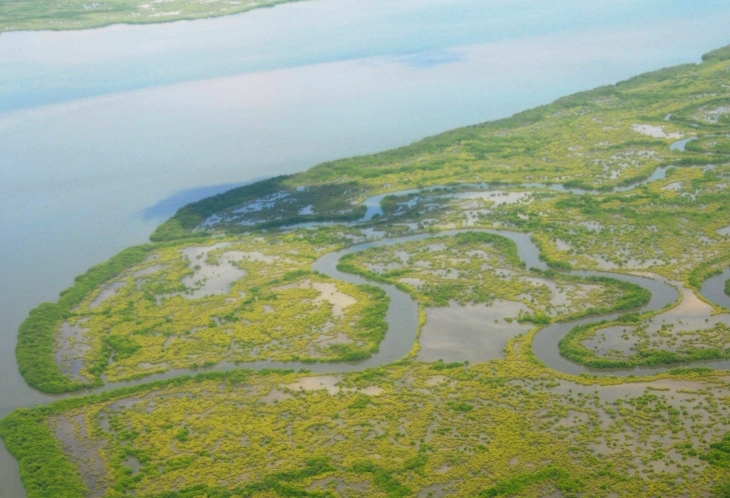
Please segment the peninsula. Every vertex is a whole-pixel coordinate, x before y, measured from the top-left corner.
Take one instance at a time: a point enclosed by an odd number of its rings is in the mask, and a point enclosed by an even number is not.
[[[673,67],[567,97],[506,119],[458,129],[394,150],[320,164],[302,173],[258,182],[185,206],[153,232],[150,244],[130,248],[84,274],[54,302],[36,307],[20,329],[16,354],[27,384],[50,393],[77,393],[45,406],[18,410],[0,422],[0,437],[18,460],[28,497],[281,497],[535,496],[591,497],[730,496],[730,295],[730,46],[705,54],[702,63]]]

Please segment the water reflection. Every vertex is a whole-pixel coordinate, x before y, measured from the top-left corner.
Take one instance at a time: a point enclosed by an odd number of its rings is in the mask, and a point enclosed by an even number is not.
[[[572,30],[587,30],[592,35],[605,29],[626,31],[623,38],[633,41],[628,50],[635,57],[657,49],[665,51],[669,42],[672,49],[662,54],[665,64],[683,62],[726,41],[728,2],[688,2],[680,0],[664,0],[584,2],[580,0],[424,0],[308,0],[228,17],[155,25],[115,26],[85,31],[30,33],[0,33],[0,112],[168,84],[364,58],[424,54],[413,60],[428,64],[445,62],[450,56],[438,55],[445,49],[562,34]],[[536,59],[544,56],[539,48],[532,54]],[[634,33],[656,31],[645,37]],[[691,30],[699,36],[686,37]],[[703,31],[696,25],[701,20]]]

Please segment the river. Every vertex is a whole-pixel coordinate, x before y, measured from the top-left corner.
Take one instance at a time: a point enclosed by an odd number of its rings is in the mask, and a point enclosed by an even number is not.
[[[79,32],[25,32],[0,34],[0,314],[0,414],[53,399],[29,389],[19,376],[14,358],[16,329],[33,306],[54,299],[80,273],[127,246],[143,242],[155,226],[182,204],[257,178],[302,170],[320,161],[391,148],[446,129],[501,117],[575,92],[665,66],[698,60],[701,53],[728,43],[730,1],[703,2],[611,0],[598,6],[575,0],[541,2],[468,0],[311,0],[224,18],[150,26],[118,26]],[[0,448],[0,479],[5,497],[24,496],[15,461]]]

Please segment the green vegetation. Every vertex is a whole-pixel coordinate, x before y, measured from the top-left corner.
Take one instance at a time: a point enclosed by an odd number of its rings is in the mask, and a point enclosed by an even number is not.
[[[614,85],[560,99],[552,104],[502,120],[456,130],[398,149],[378,154],[325,163],[303,173],[256,184],[186,207],[158,229],[154,240],[165,240],[197,233],[216,233],[279,225],[302,219],[312,221],[353,219],[360,215],[358,204],[371,195],[422,187],[445,186],[425,193],[386,197],[382,203],[383,215],[370,224],[390,235],[408,232],[407,223],[421,230],[467,227],[502,228],[531,232],[545,262],[553,269],[646,270],[695,286],[727,262],[730,240],[717,232],[730,224],[730,211],[725,203],[730,156],[723,153],[730,99],[725,81],[727,60],[713,55],[700,65],[686,65],[651,73]],[[670,150],[669,145],[680,137],[698,137],[685,152]],[[547,188],[561,185],[591,189],[590,195],[576,195]],[[331,206],[316,204],[326,189],[339,200]],[[472,192],[479,181],[494,187],[481,193]]]
[[[726,469],[730,468],[730,435],[726,434],[720,442],[712,443],[709,450],[701,456],[702,459],[708,461],[711,465]],[[712,495],[721,498],[725,498],[730,497],[730,482],[726,482],[722,483],[718,483],[712,490]]]
[[[562,492],[577,491],[582,488],[581,483],[571,480],[566,472],[559,468],[547,467],[537,472],[533,473],[518,474],[483,492],[480,496],[487,498],[502,496],[509,496],[516,495],[523,492],[527,488],[533,485],[547,481],[554,481],[557,489]]]
[[[386,198],[383,203],[384,215],[378,220],[381,227],[391,232],[398,223],[416,223],[422,228],[439,225],[509,228],[533,232],[546,260],[553,268],[650,269],[668,276],[680,273],[683,281],[699,262],[727,253],[729,240],[719,237],[715,230],[730,225],[730,214],[724,201],[728,156],[719,149],[681,152],[669,150],[669,145],[679,137],[701,137],[696,142],[721,140],[728,127],[724,110],[730,100],[725,83],[727,60],[712,56],[700,65],[687,65],[651,73],[614,85],[563,98],[551,104],[498,121],[455,130],[391,151],[321,164],[304,173],[276,179],[215,200],[215,206],[184,208],[156,232],[157,240],[183,236],[193,230],[230,231],[233,219],[254,224],[279,224],[316,203],[316,196],[291,197],[298,187],[322,189],[346,185],[341,198],[352,204],[339,208],[315,210],[304,218],[322,220],[355,215],[354,206],[369,196],[406,189],[443,185],[454,188],[480,182],[527,194],[522,202],[502,203],[498,197],[450,199],[430,195]],[[265,209],[231,218],[224,215],[246,205],[239,196],[261,188],[267,192],[258,197],[272,204]],[[596,195],[578,196],[538,188],[514,188],[522,183],[577,186],[596,190]],[[659,167],[673,166],[665,178],[637,187],[636,182],[649,178]],[[220,220],[210,217],[212,213],[223,213]],[[706,164],[716,165],[714,169],[704,170]]]
[[[724,289],[726,294],[730,295],[730,279],[728,279],[725,283]]]
[[[21,372],[30,385],[49,392],[62,392],[182,369],[223,368],[258,361],[298,362],[295,367],[366,359],[378,351],[387,331],[388,297],[379,285],[392,284],[416,299],[419,328],[437,312],[456,318],[477,309],[477,329],[507,337],[489,362],[464,361],[473,346],[459,326],[425,329],[404,359],[360,371],[327,375],[273,370],[214,372],[147,383],[17,411],[0,422],[0,436],[19,461],[28,496],[180,497],[373,496],[637,496],[730,496],[729,434],[730,388],[726,373],[691,364],[645,378],[556,372],[541,364],[531,347],[544,325],[586,318],[558,343],[561,355],[593,368],[648,366],[730,357],[730,318],[697,296],[704,280],[728,268],[730,212],[727,201],[730,187],[730,47],[706,54],[703,64],[674,67],[566,98],[505,120],[459,129],[381,154],[324,163],[303,173],[259,182],[186,206],[154,232],[152,244],[131,248],[83,275],[56,302],[39,305],[20,328],[17,352]],[[575,270],[642,273],[677,288],[683,299],[656,311],[637,309],[651,301],[649,290],[610,276],[583,276]],[[364,277],[374,285],[353,285],[311,270],[316,259],[354,245],[377,241],[339,259],[338,269]],[[428,333],[457,353],[446,361],[420,362]],[[362,220],[367,197],[382,196],[382,215],[357,223],[290,225],[303,222]],[[694,138],[682,152],[669,147],[680,138]],[[482,229],[500,230],[518,242]]]
[[[726,342],[730,335],[730,328],[720,323],[714,328],[703,331],[702,340],[703,347],[696,347],[686,346],[677,351],[662,349],[654,349],[647,345],[636,347],[636,352],[630,355],[616,358],[598,356],[584,345],[583,341],[595,336],[600,329],[610,324],[606,322],[601,322],[574,327],[559,343],[560,354],[575,362],[593,368],[629,368],[639,366],[648,366],[730,358],[730,350],[723,349]],[[626,320],[616,320],[609,325],[626,325]],[[708,332],[714,332],[718,340],[712,342]],[[714,342],[722,344],[718,347],[706,347]]]
[[[238,363],[266,359],[285,361],[350,361],[364,359],[377,351],[387,329],[384,317],[388,307],[387,295],[377,287],[337,283],[308,270],[318,250],[297,236],[284,234],[270,237],[244,237],[199,245],[167,244],[153,250],[149,247],[124,260],[128,266],[114,265],[112,270],[97,276],[104,284],[66,308],[63,314],[46,312],[44,326],[53,332],[63,325],[73,333],[60,335],[58,346],[61,370],[78,379],[77,384],[58,385],[67,389],[79,388],[80,384],[100,383],[103,375],[108,382],[136,378],[172,369],[210,366],[226,361]],[[47,391],[50,383],[35,383]],[[81,365],[75,372],[68,366]],[[24,327],[30,327],[35,321],[28,321]],[[41,309],[57,309],[50,305]]]
[[[16,355],[20,372],[28,384],[43,391],[55,393],[76,390],[91,385],[87,382],[74,382],[63,376],[54,358],[56,338],[56,330],[60,322],[71,315],[74,308],[93,290],[112,277],[119,274],[123,268],[139,263],[144,260],[152,249],[150,245],[128,248],[107,262],[92,268],[82,275],[76,278],[74,286],[61,293],[58,303],[44,303],[31,311],[30,315],[20,327],[16,349]]]
[[[19,410],[0,421],[0,434],[8,450],[21,464],[21,477],[28,497],[52,496],[62,498],[76,498],[87,494],[88,489],[77,467],[61,449],[59,442],[46,424],[45,412],[40,411]]]
[[[696,289],[699,289],[705,280],[713,276],[720,275],[730,262],[730,256],[723,254],[722,255],[703,262],[693,269],[689,276],[688,281],[690,285]]]
[[[343,257],[337,269],[357,274],[371,280],[394,284],[413,295],[417,300],[430,307],[442,307],[454,302],[459,304],[484,303],[491,304],[497,299],[521,302],[532,311],[512,317],[519,322],[528,321],[537,324],[548,324],[552,319],[564,320],[628,309],[646,304],[651,296],[648,291],[636,285],[604,277],[579,278],[551,271],[545,272],[526,271],[517,253],[516,244],[507,238],[488,233],[468,232],[449,237],[440,237],[390,246],[369,249]]]
[[[113,0],[100,3],[81,0],[68,0],[61,2],[50,0],[4,0],[0,5],[0,31],[37,30],[68,30],[93,28],[115,24],[145,24],[214,17],[233,14],[263,7],[270,7],[293,0],[265,0],[261,1],[247,0],[218,0],[202,2],[193,0],[176,0],[141,2],[137,0]]]
[[[701,301],[689,289],[682,289],[684,297],[676,306],[651,314],[640,315],[636,313],[625,314],[614,320],[586,324],[573,328],[559,343],[560,353],[575,362],[595,368],[620,368],[723,359],[730,358],[730,350],[726,347],[730,340],[730,325],[727,314],[715,315],[711,306]]]
[[[223,227],[229,233],[246,232],[256,228],[261,229],[290,225],[305,222],[334,221],[354,221],[361,218],[365,213],[365,208],[353,205],[352,200],[360,190],[356,182],[291,187],[292,176],[280,176],[231,190],[188,205],[180,209],[175,216],[157,228],[151,237],[152,241],[171,240],[195,236],[199,233],[208,235],[206,219],[218,228]],[[202,226],[203,230],[194,231]]]
[[[624,385],[593,385],[560,379],[515,357],[504,361],[435,371],[431,366],[407,361],[364,374],[343,374],[332,383],[326,379],[287,372],[218,372],[148,384],[82,398],[62,400],[45,407],[18,411],[0,423],[0,432],[25,470],[34,464],[25,457],[37,454],[38,473],[25,475],[29,497],[47,496],[37,485],[42,477],[50,488],[71,482],[68,476],[49,472],[60,452],[57,443],[42,453],[26,433],[64,436],[66,454],[85,476],[94,476],[105,496],[114,497],[137,493],[152,497],[235,496],[411,496],[444,486],[457,496],[538,496],[547,489],[598,497],[613,496],[702,495],[730,472],[726,467],[704,464],[699,457],[716,448],[705,435],[727,430],[728,387],[724,380],[685,374],[683,383],[640,384],[618,397]],[[56,496],[79,496],[77,489]]]

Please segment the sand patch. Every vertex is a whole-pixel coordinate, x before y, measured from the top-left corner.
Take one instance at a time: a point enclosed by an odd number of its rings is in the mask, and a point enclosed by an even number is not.
[[[224,253],[216,257],[216,264],[212,264],[207,261],[210,252],[229,246],[231,243],[220,243],[209,246],[199,247],[188,247],[181,250],[182,257],[188,260],[190,268],[195,272],[191,275],[185,277],[180,281],[190,290],[183,292],[158,296],[158,302],[163,297],[181,296],[190,300],[199,299],[209,296],[226,294],[230,293],[232,284],[245,276],[247,272],[236,265],[246,254],[235,251]]]
[[[655,138],[675,139],[679,139],[684,136],[684,132],[671,132],[667,133],[662,126],[657,126],[642,124],[633,124],[631,127],[632,130],[641,134]]]
[[[323,375],[323,376],[301,377],[298,381],[291,384],[282,385],[283,388],[296,391],[309,391],[326,390],[331,396],[340,392],[351,393],[357,392],[373,396],[381,394],[384,390],[377,386],[370,386],[363,388],[353,388],[341,387],[336,385],[340,378],[339,376],[331,375]]]
[[[561,239],[556,239],[555,242],[556,249],[559,251],[570,251],[574,248],[573,247],[572,245],[566,242]]]
[[[274,387],[269,393],[262,397],[258,399],[267,404],[271,404],[283,401],[292,397],[291,395],[280,390]]]
[[[632,326],[614,326],[598,329],[594,337],[582,343],[601,356],[626,356],[631,355],[637,345],[653,344],[652,348],[659,350],[666,350],[677,351],[688,345],[702,346],[702,343],[693,332],[703,331],[714,328],[717,324],[725,324],[730,323],[730,314],[713,315],[713,307],[698,298],[694,291],[683,287],[679,282],[667,281],[679,289],[683,299],[679,305],[663,313],[657,315],[640,327]],[[646,276],[655,277],[651,274],[641,274]],[[642,338],[637,334],[641,331]]]
[[[98,307],[105,301],[114,296],[120,288],[124,287],[127,284],[124,282],[113,282],[102,289],[100,293],[88,304],[88,309],[92,310]]]
[[[335,384],[339,381],[339,377],[332,375],[324,375],[326,376],[305,377],[301,378],[295,383],[284,385],[283,387],[296,391],[300,390],[307,391],[312,391],[324,389],[330,394],[337,394],[341,389]]]
[[[332,304],[332,312],[335,317],[342,317],[344,314],[344,309],[357,303],[357,300],[353,297],[347,294],[338,291],[335,283],[315,282],[311,284],[313,288],[321,293],[320,297],[315,298],[314,303],[328,302]]]
[[[317,290],[321,294],[313,300],[313,304],[319,304],[325,302],[332,304],[332,312],[335,317],[340,317],[344,316],[344,309],[358,302],[355,298],[338,290],[336,283],[322,282],[312,282],[309,278],[300,282],[283,285],[276,288],[278,290],[282,290],[294,288],[311,289]]]
[[[703,319],[710,316],[713,309],[710,305],[699,299],[693,291],[687,288],[681,287],[681,291],[683,298],[681,303],[676,307],[658,316],[658,318],[667,319],[684,319],[699,318]],[[677,282],[668,282],[680,286],[682,285]]]
[[[432,376],[428,378],[425,380],[425,384],[431,387],[434,386],[444,383],[448,378],[448,377],[441,375],[435,375],[437,376]]]

